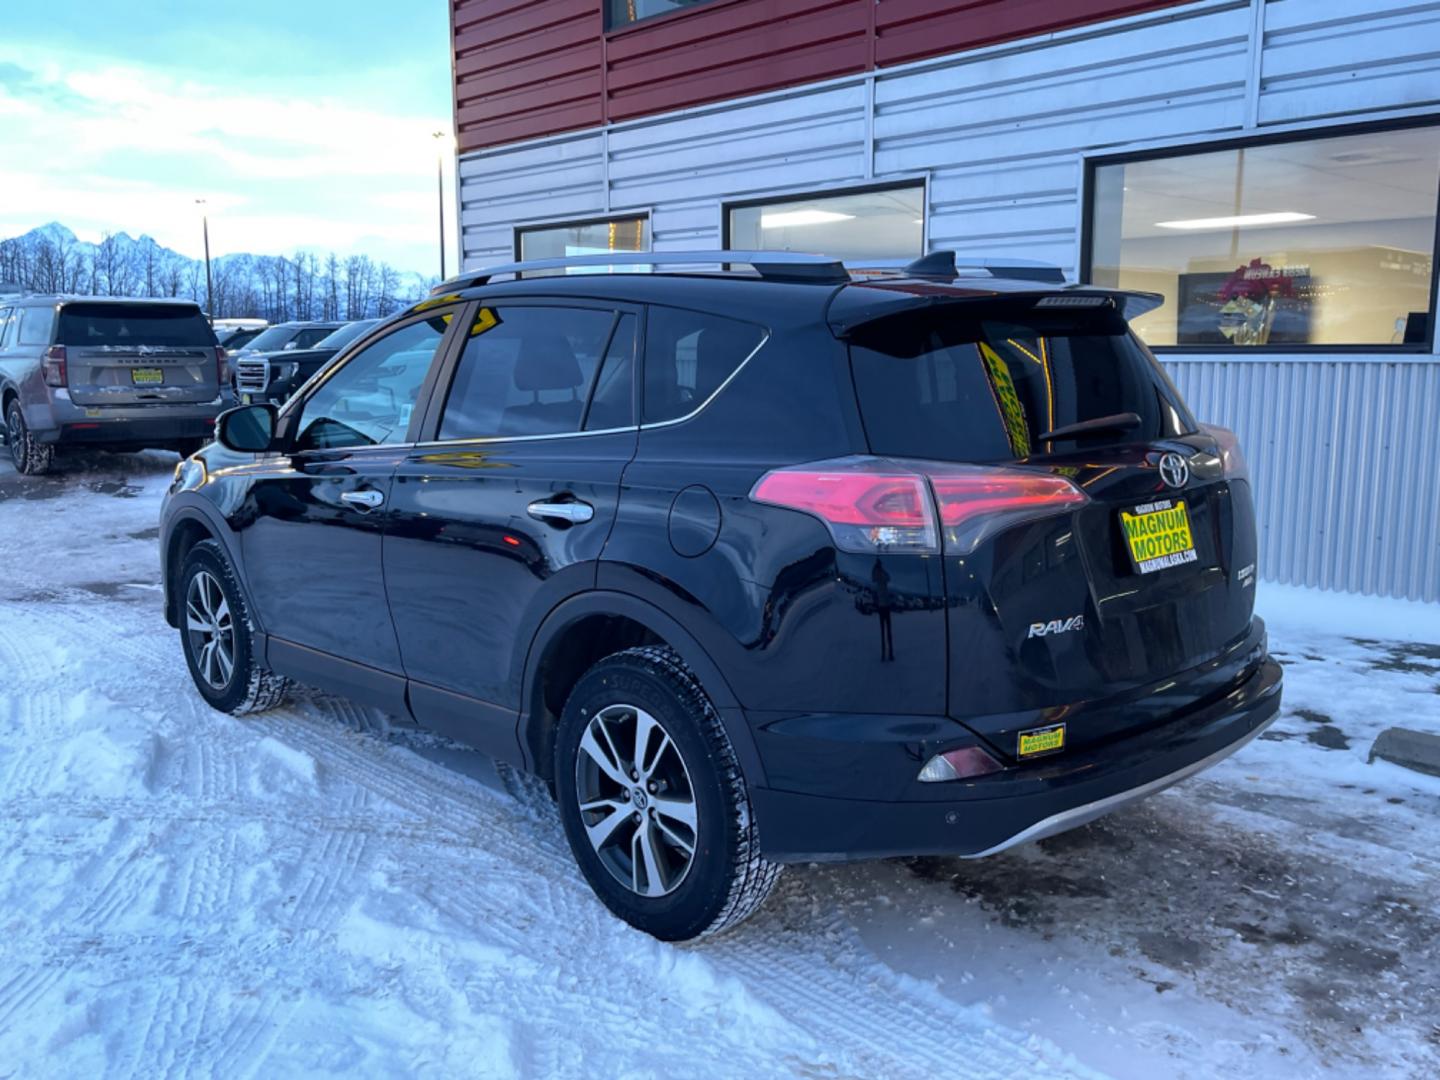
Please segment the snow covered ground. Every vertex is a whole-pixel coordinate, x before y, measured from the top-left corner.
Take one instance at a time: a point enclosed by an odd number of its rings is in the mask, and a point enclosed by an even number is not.
[[[269,715],[240,721],[208,711],[189,685],[176,637],[160,615],[155,520],[174,457],[89,457],[54,477],[29,481],[0,466],[0,1077],[348,1074],[352,1075],[953,1077],[1430,1077],[1440,1068],[1440,859],[1435,850],[1440,781],[1365,759],[1374,734],[1391,723],[1440,731],[1440,623],[1432,610],[1261,588],[1260,604],[1287,672],[1285,715],[1265,737],[1208,774],[1082,830],[981,863],[931,859],[791,871],[764,912],[733,934],[694,947],[663,946],[613,920],[580,882],[544,790],[478,755],[318,694]]]

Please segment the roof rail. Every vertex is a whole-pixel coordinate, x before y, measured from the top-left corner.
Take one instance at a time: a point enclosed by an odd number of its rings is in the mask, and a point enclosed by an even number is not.
[[[918,277],[956,278],[968,271],[983,270],[995,278],[1066,284],[1064,273],[1058,266],[1030,260],[1018,259],[960,258],[955,251],[935,251],[910,263],[904,268],[907,274]]]
[[[514,262],[465,273],[441,283],[431,290],[434,295],[487,284],[495,277],[539,271],[591,267],[603,268],[640,266],[661,267],[708,265],[747,265],[765,280],[842,284],[851,280],[841,261],[824,256],[786,252],[710,250],[706,251],[608,252],[603,254],[549,258]]]

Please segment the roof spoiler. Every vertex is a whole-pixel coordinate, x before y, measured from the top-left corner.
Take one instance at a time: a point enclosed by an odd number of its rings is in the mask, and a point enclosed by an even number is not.
[[[872,300],[850,307],[841,314],[832,306],[828,321],[833,333],[842,338],[847,337],[862,326],[896,315],[941,307],[1001,302],[1031,307],[1039,311],[1096,311],[1107,308],[1117,311],[1128,321],[1162,306],[1165,299],[1159,294],[1127,291],[1074,284],[1050,290],[1039,284],[1034,289],[1014,288],[998,292],[982,289],[966,289],[953,294],[937,291],[874,291],[881,294]]]

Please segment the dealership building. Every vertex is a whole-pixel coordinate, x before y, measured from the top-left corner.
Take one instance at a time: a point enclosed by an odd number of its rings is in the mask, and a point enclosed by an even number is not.
[[[813,251],[863,262],[952,249],[967,257],[1017,257],[1059,265],[1072,280],[1159,292],[1167,303],[1135,323],[1201,418],[1238,430],[1247,449],[1258,505],[1263,579],[1440,603],[1440,341],[1435,333],[1437,221],[1440,216],[1440,2],[1395,0],[452,0],[462,254],[467,269],[522,258],[625,250],[746,249]]]

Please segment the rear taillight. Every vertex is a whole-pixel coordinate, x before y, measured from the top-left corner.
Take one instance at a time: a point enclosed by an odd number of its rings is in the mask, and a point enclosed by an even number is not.
[[[826,522],[840,550],[866,553],[881,551],[936,552],[938,541],[933,504],[923,476],[876,459],[855,457],[772,471],[760,479],[750,496],[755,501],[810,513]]]
[[[1222,427],[1211,425],[1201,425],[1201,429],[1215,440],[1223,477],[1227,480],[1249,480],[1248,465],[1243,455],[1238,438],[1235,433]]]
[[[995,532],[1025,520],[1044,517],[1082,506],[1089,501],[1088,496],[1066,478],[1015,470],[962,467],[954,471],[939,472],[931,477],[945,532],[945,549],[950,553],[967,554]]]
[[[1053,515],[1088,503],[1087,495],[1065,478],[1013,469],[925,463],[912,467],[875,458],[851,457],[772,471],[761,478],[750,495],[754,501],[810,513],[825,522],[840,550],[864,553],[938,553],[943,528],[946,553],[967,554],[996,531],[1025,520]]]
[[[62,345],[56,345],[50,347],[45,354],[42,365],[43,379],[46,386],[54,388],[62,388],[68,386],[67,357],[66,347]]]
[[[216,350],[217,376],[219,385],[223,387],[229,380],[228,361],[226,350],[222,347],[217,345]]]

